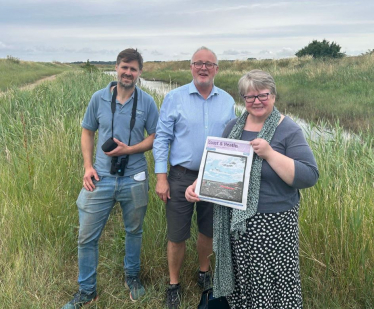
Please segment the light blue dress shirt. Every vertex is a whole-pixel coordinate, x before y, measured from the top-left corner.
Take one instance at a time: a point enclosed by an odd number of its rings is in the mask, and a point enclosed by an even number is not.
[[[234,103],[234,99],[226,92],[214,85],[208,98],[204,99],[198,91],[194,83],[194,82],[175,89],[171,91],[166,95],[160,110],[160,115],[156,131],[156,135],[153,146],[153,153],[155,161],[155,173],[167,173],[167,167],[169,148],[170,146],[170,154],[169,158],[171,166],[180,165],[191,170],[199,170],[201,160],[207,136],[221,137],[221,136],[226,125],[230,120],[235,118]]]

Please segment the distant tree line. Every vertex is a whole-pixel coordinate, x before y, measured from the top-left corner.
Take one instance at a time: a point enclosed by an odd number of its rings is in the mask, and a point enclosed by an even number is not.
[[[115,65],[116,63],[116,61],[89,61],[90,64],[97,65]],[[70,62],[70,64],[76,64],[81,65],[79,64],[87,63],[82,61],[77,61],[75,62]]]
[[[308,55],[314,58],[341,58],[346,56],[345,52],[341,52],[341,46],[335,42],[331,42],[331,44],[328,40],[324,39],[322,41],[314,40],[306,46],[298,51],[294,54],[298,57],[308,56]],[[89,65],[115,65],[117,61],[88,61],[88,59],[86,63],[81,61],[73,62],[69,62],[72,64],[76,64],[80,65],[85,64],[81,67],[92,71],[92,67]],[[370,48],[366,53],[362,53],[362,55],[370,55],[374,54],[374,49],[370,50]],[[256,60],[256,58],[251,57],[246,60]],[[148,61],[155,63],[160,62],[164,62],[162,61]],[[14,59],[9,59],[12,56],[8,56],[8,61]],[[235,61],[233,60],[225,60],[228,61]]]

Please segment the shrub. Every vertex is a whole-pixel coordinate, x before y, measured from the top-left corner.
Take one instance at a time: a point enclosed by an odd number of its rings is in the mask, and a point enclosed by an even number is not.
[[[367,52],[360,54],[363,55],[373,55],[374,53],[374,49],[370,50],[370,48]]]
[[[12,56],[11,55],[7,55],[7,61],[9,61],[13,63],[19,64],[20,63],[20,59]]]
[[[90,72],[90,73],[99,71],[99,69],[94,65],[89,62],[89,59],[87,59],[87,62],[79,67],[83,68],[86,71]]]
[[[313,56],[313,58],[341,58],[345,56],[345,53],[340,52],[341,48],[338,44],[334,42],[330,43],[325,39],[321,42],[315,40],[310,43],[305,47],[298,51],[295,55],[298,57],[309,55]]]

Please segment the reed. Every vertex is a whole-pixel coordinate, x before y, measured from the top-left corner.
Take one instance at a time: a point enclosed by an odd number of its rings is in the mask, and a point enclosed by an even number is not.
[[[60,75],[55,82],[40,85],[30,91],[11,90],[0,97],[0,234],[0,308],[60,308],[77,291],[77,243],[78,219],[75,201],[81,188],[81,179],[83,171],[80,149],[80,124],[89,99],[94,92],[106,86],[113,77],[104,74],[68,72]],[[374,175],[373,135],[361,134],[358,138],[346,139],[340,126],[336,126],[334,138],[309,141],[319,165],[320,178],[316,186],[302,192],[300,216],[300,238],[302,279],[305,308],[374,308],[373,272],[374,266],[373,225],[374,211],[373,193]],[[146,152],[150,174],[149,202],[144,229],[141,276],[147,290],[146,296],[138,303],[131,303],[123,284],[123,242],[126,234],[123,229],[120,208],[116,207],[104,231],[100,244],[100,258],[98,272],[98,291],[101,299],[91,308],[163,308],[167,277],[165,208],[154,192],[155,182],[152,153]],[[183,298],[183,308],[196,308],[200,293],[195,280],[198,265],[195,248],[196,232],[188,242],[186,259],[182,270]],[[153,93],[160,107],[163,98]]]

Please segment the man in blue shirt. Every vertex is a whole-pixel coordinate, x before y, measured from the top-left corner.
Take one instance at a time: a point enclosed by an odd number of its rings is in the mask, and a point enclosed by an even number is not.
[[[214,78],[218,71],[218,61],[214,52],[205,47],[201,47],[193,54],[190,67],[193,78],[191,83],[173,90],[166,95],[160,110],[160,115],[153,147],[153,153],[155,161],[155,172],[157,176],[156,193],[166,205],[166,211],[168,230],[168,239],[167,252],[170,280],[170,284],[167,291],[167,307],[171,309],[180,308],[180,284],[179,275],[185,253],[185,242],[190,236],[191,219],[194,209],[194,204],[189,202],[185,198],[185,189],[194,182],[197,177],[207,135],[220,137],[227,123],[235,117],[233,98],[227,93],[214,85]],[[205,289],[211,285],[210,262],[209,257],[212,253],[212,231],[213,209],[212,204],[205,202],[196,203],[198,230],[197,250],[199,258],[200,269],[198,279],[198,285]],[[169,160],[171,167],[167,177],[167,169],[169,146],[170,150]]]
[[[116,68],[118,81],[109,83],[107,87],[96,92],[92,97],[82,121],[82,131],[81,144],[85,171],[83,179],[83,187],[77,200],[80,227],[78,241],[79,290],[70,302],[65,305],[62,309],[76,309],[97,299],[96,284],[96,271],[98,263],[98,241],[112,209],[116,202],[120,202],[126,233],[124,266],[126,286],[130,289],[130,297],[134,302],[146,293],[139,279],[140,263],[140,253],[142,238],[142,226],[148,202],[148,178],[147,163],[144,155],[145,151],[152,149],[158,118],[158,112],[157,107],[152,97],[137,87],[136,83],[141,75],[143,64],[142,55],[135,49],[126,49],[117,56]],[[93,161],[94,136],[98,129],[98,135],[95,165]],[[144,128],[149,135],[144,138]]]

